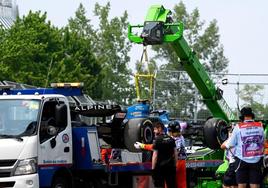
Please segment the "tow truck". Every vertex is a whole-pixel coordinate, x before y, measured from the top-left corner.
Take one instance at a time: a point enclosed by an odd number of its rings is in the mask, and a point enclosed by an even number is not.
[[[22,84],[6,81],[0,83],[0,148],[1,152],[0,159],[0,187],[11,187],[18,188],[25,187],[29,188],[46,187],[58,188],[89,187],[131,187],[137,184],[136,178],[137,176],[151,173],[151,163],[142,160],[142,154],[130,152],[136,149],[132,146],[136,140],[147,143],[151,143],[153,139],[152,122],[148,117],[149,109],[145,106],[141,104],[134,105],[124,110],[117,104],[95,103],[88,95],[84,94],[80,83],[53,83],[50,88],[38,88]],[[102,146],[101,142],[109,144],[111,148],[120,149],[121,153],[121,161],[102,161],[100,151]]]
[[[161,5],[152,5],[150,8],[145,19],[144,24],[138,25],[129,25],[128,30],[128,39],[132,42],[146,46],[149,45],[158,45],[167,44],[171,46],[176,53],[180,61],[178,61],[187,73],[201,94],[204,102],[212,114],[213,117],[208,119],[203,126],[203,132],[205,141],[207,148],[198,151],[188,156],[187,164],[188,172],[187,170],[189,182],[187,186],[194,187],[221,187],[221,181],[214,175],[219,166],[223,163],[224,155],[222,150],[220,150],[220,144],[228,138],[228,130],[231,123],[238,120],[238,117],[232,111],[222,96],[223,92],[220,88],[216,87],[214,83],[209,76],[200,62],[196,54],[189,46],[183,35],[183,23],[174,23],[171,16],[171,11],[165,8]],[[141,30],[139,35],[136,30]],[[226,164],[224,168],[222,171],[226,170]]]

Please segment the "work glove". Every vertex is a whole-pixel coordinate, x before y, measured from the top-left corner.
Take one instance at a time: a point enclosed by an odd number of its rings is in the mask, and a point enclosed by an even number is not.
[[[268,166],[268,155],[265,155],[263,158],[263,165],[266,169]]]
[[[139,142],[135,142],[134,145],[135,148],[138,149],[144,149],[145,145],[145,144]]]

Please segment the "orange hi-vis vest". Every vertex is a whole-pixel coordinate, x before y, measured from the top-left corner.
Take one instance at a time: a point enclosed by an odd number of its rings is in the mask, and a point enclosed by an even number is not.
[[[268,138],[265,138],[264,147],[264,155],[268,155]]]

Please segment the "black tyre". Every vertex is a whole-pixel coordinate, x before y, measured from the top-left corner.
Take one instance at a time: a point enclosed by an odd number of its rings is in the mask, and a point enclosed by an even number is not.
[[[89,180],[89,183],[88,181],[87,186],[84,187],[88,188],[107,188],[107,185],[102,184],[101,181],[102,180],[96,179],[94,180]]]
[[[219,149],[221,144],[228,138],[228,126],[226,122],[224,120],[216,118],[211,118],[207,120],[204,126],[204,140],[207,146],[212,149]]]
[[[140,118],[136,118],[138,119],[130,119],[126,125],[124,131],[124,143],[127,149],[132,152],[140,152],[140,150],[138,150],[134,147],[134,143],[138,141],[146,144],[150,144],[153,142],[154,136],[152,122],[148,119]]]
[[[53,182],[52,187],[53,188],[71,188],[70,184],[66,178],[62,177],[56,177]]]

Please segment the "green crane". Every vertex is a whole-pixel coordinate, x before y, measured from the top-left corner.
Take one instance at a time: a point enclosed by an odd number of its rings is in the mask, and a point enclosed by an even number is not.
[[[218,88],[210,78],[194,51],[190,48],[187,42],[183,36],[183,30],[184,28],[183,23],[173,23],[170,10],[166,9],[161,5],[154,5],[150,7],[143,25],[129,25],[128,30],[128,37],[132,42],[145,45],[143,46],[152,45],[160,45],[166,43],[171,46],[176,53],[182,66],[189,76],[201,94],[204,102],[212,114],[213,117],[206,121],[203,130],[206,143],[208,147],[216,151],[214,156],[209,159],[223,159],[223,152],[219,150],[221,143],[227,139],[228,135],[228,129],[231,122],[239,120],[238,118],[232,111],[222,96],[223,92],[220,88]],[[207,181],[202,180],[203,176],[199,178],[197,187],[221,187],[221,183],[216,182],[212,179]],[[139,29],[143,28],[140,36],[133,32],[133,29]],[[215,174],[215,167],[212,173]],[[225,165],[223,169],[227,169]]]
[[[171,11],[165,8],[161,5],[154,5],[150,7],[143,25],[129,25],[128,30],[128,37],[132,42],[145,45],[158,45],[162,44],[167,43],[172,46],[172,47],[178,56],[181,64],[184,69],[190,77],[202,96],[204,102],[214,117],[206,123],[205,126],[208,129],[212,129],[216,128],[216,136],[219,143],[213,143],[210,147],[214,149],[218,148],[220,143],[226,139],[227,133],[226,128],[230,122],[238,119],[236,115],[232,111],[222,96],[222,90],[215,86],[214,82],[212,81],[197,57],[195,53],[189,46],[183,36],[183,23],[173,23],[171,16]],[[133,28],[143,28],[141,35],[133,34],[133,33]]]

